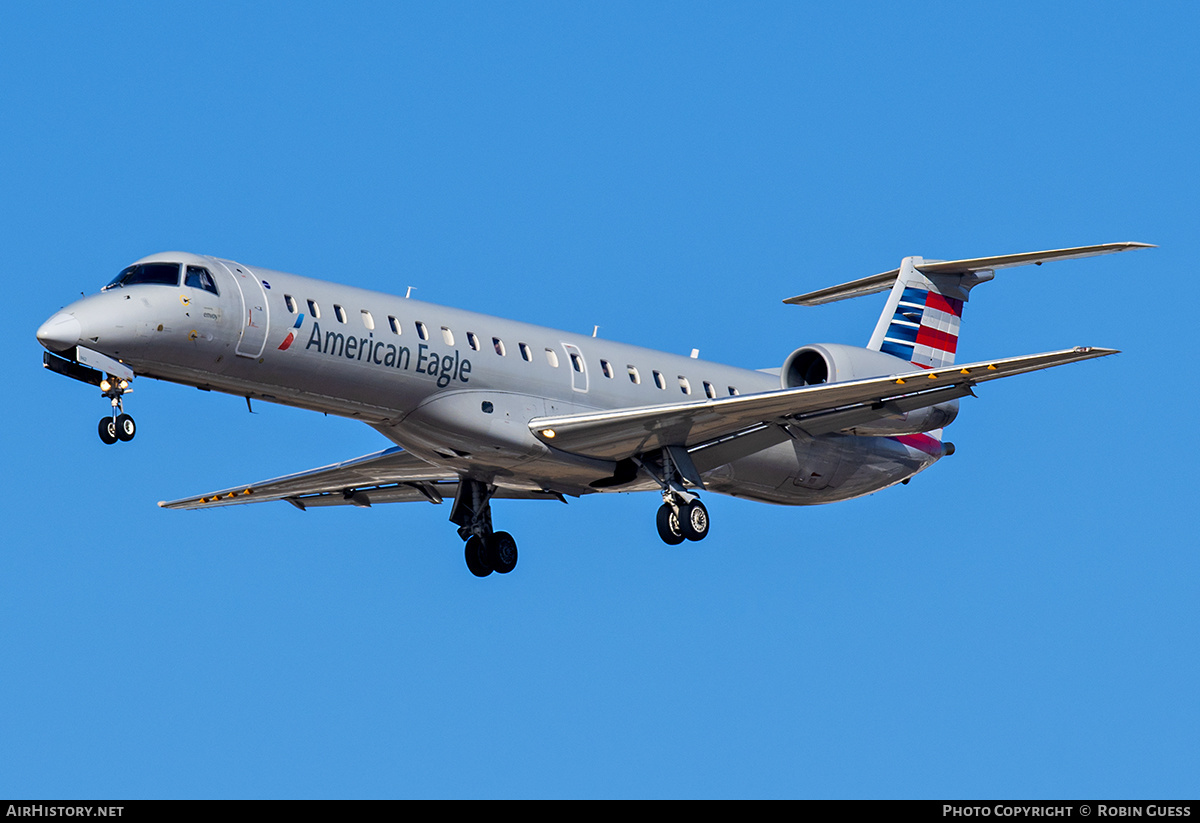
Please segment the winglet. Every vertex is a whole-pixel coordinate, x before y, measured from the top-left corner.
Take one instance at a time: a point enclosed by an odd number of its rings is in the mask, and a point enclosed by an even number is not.
[[[1145,248],[1156,248],[1156,245],[1137,242],[1122,242],[1079,247],[950,261],[924,260],[916,269],[926,275],[960,275],[1026,265],[1040,265],[1044,262],[1088,257]],[[785,299],[785,304],[813,306],[880,292],[890,289],[901,272],[898,268],[892,270],[839,285],[814,291]]]

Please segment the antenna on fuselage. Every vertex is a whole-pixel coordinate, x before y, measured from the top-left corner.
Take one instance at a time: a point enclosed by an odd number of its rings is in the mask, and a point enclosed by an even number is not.
[[[592,338],[596,338],[598,333],[599,326],[598,325],[594,325],[592,336]]]
[[[409,299],[411,295],[411,292],[417,287],[409,286],[408,285],[405,297],[405,299]]]
[[[699,355],[699,349],[694,347],[691,351],[690,356],[693,359],[697,359]]]

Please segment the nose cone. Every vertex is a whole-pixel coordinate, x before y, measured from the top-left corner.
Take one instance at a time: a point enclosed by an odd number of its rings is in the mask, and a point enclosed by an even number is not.
[[[76,346],[80,341],[82,329],[80,323],[74,315],[63,312],[59,312],[47,320],[37,331],[37,339],[46,348],[55,352],[62,352]]]

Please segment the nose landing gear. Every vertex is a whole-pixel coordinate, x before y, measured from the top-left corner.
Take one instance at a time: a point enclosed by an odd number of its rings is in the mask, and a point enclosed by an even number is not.
[[[100,439],[106,444],[132,440],[136,433],[136,425],[132,417],[123,411],[122,395],[132,391],[129,380],[122,378],[115,379],[110,378],[103,380],[100,384],[104,397],[110,398],[113,412],[100,420],[98,428]]]

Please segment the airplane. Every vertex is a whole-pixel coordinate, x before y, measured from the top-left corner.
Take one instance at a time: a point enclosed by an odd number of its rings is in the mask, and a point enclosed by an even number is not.
[[[46,369],[98,387],[112,408],[98,425],[105,444],[132,440],[137,429],[123,402],[139,376],[361,420],[393,444],[379,452],[310,470],[158,504],[167,509],[202,509],[264,501],[285,501],[301,510],[327,506],[451,500],[449,519],[458,528],[468,569],[478,577],[513,571],[519,553],[513,536],[493,528],[490,502],[495,499],[562,501],[591,493],[657,491],[663,500],[656,513],[657,534],[668,545],[704,539],[710,526],[701,490],[782,505],[815,505],[857,498],[909,480],[955,450],[942,431],[957,417],[959,400],[991,380],[1118,353],[1114,349],[1085,347],[959,364],[955,360],[962,311],[971,290],[1006,268],[1141,249],[1151,244],[1126,242],[949,261],[905,257],[897,269],[786,299],[784,303],[810,306],[887,291],[885,305],[866,347],[824,343],[799,346],[774,370],[752,370],[644,348],[261,268],[213,256],[171,252],[149,255],[126,267],[102,289],[55,312],[37,331]]]

